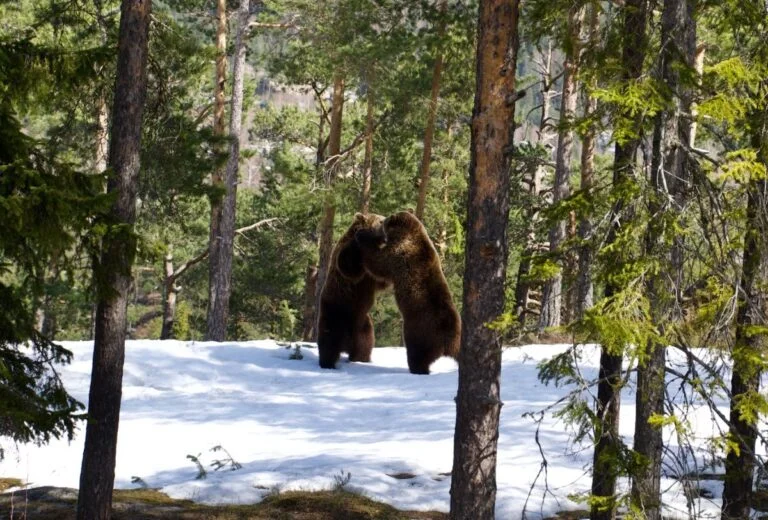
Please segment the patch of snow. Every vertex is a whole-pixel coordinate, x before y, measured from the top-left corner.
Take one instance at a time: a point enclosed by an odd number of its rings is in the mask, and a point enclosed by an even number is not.
[[[336,371],[319,369],[316,348],[302,347],[303,360],[288,359],[293,351],[270,340],[220,343],[141,340],[127,342],[115,487],[130,488],[134,476],[174,497],[215,504],[257,501],[274,491],[330,489],[349,472],[348,488],[403,509],[448,511],[458,368],[454,360],[445,357],[432,365],[432,376],[410,375],[403,347],[376,348],[370,364],[340,362]],[[546,496],[543,472],[530,490],[543,462],[535,441],[536,423],[524,414],[546,408],[570,390],[540,383],[537,376],[537,363],[565,350],[568,345],[534,345],[506,349],[503,355],[501,428],[498,448],[497,517],[519,519],[527,499],[527,518],[538,518],[560,510],[582,508],[567,496],[587,492],[590,486],[591,445],[571,447],[572,432],[550,415],[543,420],[538,437],[548,462]],[[74,442],[54,441],[44,446],[26,445],[6,446],[6,458],[0,465],[0,476],[21,478],[33,485],[78,486],[85,429],[82,424]],[[60,368],[68,390],[81,401],[87,402],[92,342],[63,342],[74,354],[73,364]],[[670,517],[688,518],[685,495],[677,480],[663,478],[664,500]],[[702,449],[718,427],[704,407],[689,414]],[[621,434],[631,446],[635,410],[633,390],[629,387],[622,396]],[[599,349],[586,345],[579,365],[586,379],[597,377]],[[718,518],[718,498],[694,500],[697,518]],[[210,462],[228,458],[225,452],[210,450],[221,445],[242,468],[232,472],[229,465],[215,472]],[[196,480],[197,468],[187,455],[198,456],[207,471],[207,479]],[[716,483],[705,487],[719,497],[722,489]],[[727,401],[717,403],[727,411]],[[412,478],[395,478],[399,473]]]

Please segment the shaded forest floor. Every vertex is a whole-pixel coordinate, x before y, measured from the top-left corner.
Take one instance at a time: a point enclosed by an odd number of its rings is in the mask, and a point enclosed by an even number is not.
[[[144,520],[167,519],[190,520],[389,520],[441,520],[449,518],[446,513],[400,511],[386,504],[374,501],[359,494],[343,491],[285,492],[270,496],[258,504],[213,506],[195,503],[188,500],[175,500],[158,491],[150,489],[133,489],[129,490],[115,490],[113,497],[113,520]],[[71,488],[41,487],[32,489],[0,494],[0,518],[15,520],[74,520],[77,491]],[[0,490],[19,483],[6,479],[0,481]]]

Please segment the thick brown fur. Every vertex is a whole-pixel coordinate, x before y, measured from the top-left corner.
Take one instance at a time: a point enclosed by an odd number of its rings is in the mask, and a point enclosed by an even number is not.
[[[318,341],[319,363],[322,368],[335,368],[342,352],[347,352],[349,361],[370,362],[371,354],[374,344],[374,334],[372,321],[368,313],[373,305],[376,291],[385,288],[387,284],[374,278],[363,269],[361,249],[355,240],[355,232],[380,226],[385,217],[374,214],[363,214],[357,213],[352,224],[335,246],[331,257],[328,274],[321,294],[318,323]]]
[[[452,299],[437,253],[424,227],[416,217],[408,212],[401,212],[388,217],[379,224],[357,232],[355,236],[362,252],[363,264],[366,270],[376,278],[393,284],[397,304],[403,319],[403,330],[410,371],[415,374],[428,374],[430,365],[441,356],[457,357],[460,345],[461,321]]]

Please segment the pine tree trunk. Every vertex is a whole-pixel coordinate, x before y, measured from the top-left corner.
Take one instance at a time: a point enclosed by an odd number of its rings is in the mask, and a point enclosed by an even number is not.
[[[115,226],[102,240],[102,252],[93,277],[99,283],[93,360],[84,451],[82,461],[77,512],[78,520],[110,519],[121,398],[126,329],[126,314],[128,294],[131,283],[131,271],[136,249],[136,240],[132,230],[136,215],[136,187],[139,170],[141,129],[146,89],[146,69],[151,0],[123,0],[121,8],[114,103],[112,111],[112,130],[108,163],[112,171],[107,186],[108,193],[115,193],[115,198],[110,212]]]
[[[424,138],[424,143],[422,158],[420,166],[419,185],[419,190],[415,215],[419,220],[423,221],[431,160],[435,123],[438,105],[438,101],[441,75],[443,66],[443,52],[439,50],[434,65],[432,78],[429,108]],[[438,39],[442,40],[445,33],[445,22],[441,21],[438,30]],[[439,8],[443,12],[446,8],[446,0],[441,0]]]
[[[691,176],[684,148],[690,141],[690,120],[684,119],[680,115],[690,113],[691,89],[681,81],[680,71],[693,67],[695,48],[695,22],[693,18],[696,0],[665,0],[662,13],[662,27],[660,60],[661,78],[673,96],[666,108],[657,113],[652,147],[650,209],[651,216],[646,237],[646,257],[659,259],[672,269],[647,277],[646,288],[654,324],[661,334],[673,324],[682,320],[683,244],[673,230],[677,228],[679,211],[684,207]],[[631,497],[632,504],[644,513],[647,520],[661,520],[661,492],[660,487],[663,441],[661,428],[650,424],[652,417],[664,415],[664,400],[665,344],[650,342],[637,370],[636,414],[634,448],[642,463],[633,477]],[[671,237],[672,246],[664,246]]]
[[[323,213],[319,228],[319,256],[315,304],[319,309],[319,300],[328,273],[331,254],[333,247],[333,229],[336,210],[333,193],[334,179],[338,173],[339,157],[341,146],[341,139],[344,97],[344,77],[340,74],[336,74],[334,78],[331,113],[331,121],[329,133],[328,146],[329,157],[326,172],[326,195],[324,200]]]
[[[578,95],[577,84],[579,61],[579,36],[582,13],[582,9],[570,8],[568,18],[568,36],[570,41],[566,48],[566,54],[563,66],[563,86],[560,111],[560,120],[553,192],[553,206],[570,196],[571,157],[573,146],[573,131],[572,126],[575,115]],[[538,328],[540,334],[547,328],[560,326],[561,322],[563,274],[561,269],[544,284]],[[566,234],[566,222],[561,220],[554,223],[549,232],[549,246],[550,254],[557,254]]]
[[[502,404],[500,400],[501,340],[499,333],[488,327],[504,311],[504,286],[508,254],[507,235],[510,183],[509,171],[514,130],[514,101],[518,39],[518,0],[481,0],[479,8],[475,102],[471,128],[471,153],[462,319],[462,338],[459,356],[459,378],[451,494],[450,518],[454,520],[485,520],[494,518],[496,493],[496,463],[499,417]]]
[[[536,229],[539,217],[538,203],[525,207],[525,219],[527,223],[526,234],[526,245],[521,255],[516,278],[515,295],[515,316],[521,329],[525,329],[525,323],[528,313],[528,306],[532,285],[527,279],[532,267],[533,258],[538,250],[538,240],[536,234]],[[537,140],[540,145],[547,140],[546,129],[549,119],[552,80],[551,75],[552,48],[550,43],[545,61],[542,82],[542,100],[540,121],[537,133]],[[538,201],[539,199],[544,171],[544,167],[538,166],[530,173],[530,183],[528,188],[530,200]]]
[[[581,244],[578,249],[578,265],[576,277],[576,292],[574,310],[574,319],[581,319],[594,302],[594,290],[592,278],[592,271],[594,255],[593,246],[589,243],[592,233],[592,216],[588,211],[579,215],[578,229],[577,233]],[[590,120],[582,138],[580,188],[589,197],[594,184],[596,135],[596,124]],[[590,49],[595,49],[599,43],[599,9],[593,4],[589,9],[589,19],[587,33],[587,44]],[[584,118],[589,120],[595,113],[597,109],[597,100],[592,94],[596,87],[595,80],[591,79],[590,84],[583,87],[584,109]]]
[[[160,340],[173,339],[173,327],[175,320],[176,301],[178,293],[178,289],[175,283],[173,264],[173,254],[169,251],[164,258],[164,270],[165,274],[164,285],[163,319]]]
[[[209,255],[209,265],[213,267],[210,273],[209,303],[207,323],[207,339],[214,341],[225,341],[231,292],[232,265],[234,248],[237,190],[239,179],[239,169],[241,138],[246,47],[245,39],[250,13],[250,0],[241,0],[238,12],[238,26],[235,43],[229,131],[230,145],[224,180],[225,194],[220,210],[215,249]]]
[[[361,198],[360,211],[363,213],[368,213],[370,204],[370,200],[372,181],[373,147],[374,117],[375,96],[373,86],[369,81],[367,95],[366,130],[363,169],[363,183],[361,193]]]
[[[216,166],[211,179],[212,186],[221,189],[224,193],[218,193],[211,198],[211,210],[209,240],[209,283],[206,324],[206,340],[223,341],[227,324],[221,324],[224,308],[218,300],[221,291],[220,282],[222,268],[219,263],[221,256],[220,250],[221,246],[223,207],[227,191],[224,180],[225,172],[223,166]],[[226,0],[217,0],[216,21],[216,72],[214,94],[213,135],[223,141],[225,134],[225,96],[227,61],[227,47],[226,43],[227,33],[227,7]],[[222,155],[225,150],[223,143],[217,145],[216,151]]]
[[[603,345],[600,358],[597,407],[596,411],[597,421],[595,436],[596,442],[593,459],[592,494],[601,504],[596,503],[591,507],[590,520],[614,520],[616,515],[615,491],[618,476],[617,457],[620,451],[619,422],[620,396],[622,376],[623,345]],[[623,7],[623,30],[624,38],[622,49],[623,78],[626,83],[641,77],[645,55],[648,0],[627,0]],[[631,180],[636,164],[636,156],[641,140],[642,120],[622,113],[623,118],[631,118],[632,129],[636,135],[625,142],[616,144],[613,171],[613,186],[619,189]],[[622,196],[615,202],[612,212],[612,225],[606,240],[607,245],[614,244],[621,229],[622,216],[631,202]],[[605,298],[611,298],[622,289],[609,278],[605,288]],[[622,259],[616,258],[611,269],[621,269]]]
[[[747,189],[747,218],[736,324],[736,336],[732,354],[733,368],[731,387],[730,420],[729,437],[739,445],[738,451],[731,449],[726,457],[723,497],[722,520],[748,519],[752,503],[754,470],[756,463],[755,450],[758,424],[743,417],[739,405],[751,396],[759,393],[762,370],[762,357],[768,347],[768,335],[765,331],[765,326],[768,321],[768,296],[764,288],[768,285],[768,226],[766,222],[766,208],[768,204],[768,180],[756,176],[750,182]],[[755,118],[753,145],[757,150],[760,162],[768,168],[768,114],[764,113]]]
[[[317,336],[316,331],[315,315],[316,313],[315,305],[317,278],[317,267],[311,264],[307,269],[305,277],[305,292],[303,316],[303,325],[302,340],[308,342],[315,341]]]

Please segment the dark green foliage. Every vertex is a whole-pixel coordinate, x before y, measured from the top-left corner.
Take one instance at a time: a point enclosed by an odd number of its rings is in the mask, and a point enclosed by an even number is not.
[[[15,79],[24,75],[25,66],[45,59],[46,53],[38,49],[28,40],[4,40],[0,46],[0,212],[4,216],[0,221],[0,434],[22,442],[46,442],[52,437],[72,437],[75,423],[83,406],[65,392],[54,365],[69,362],[72,354],[37,331],[36,312],[44,295],[43,277],[50,260],[59,258],[64,265],[68,261],[61,256],[87,228],[89,220],[105,202],[97,197],[102,178],[83,175],[49,153],[48,142],[32,139],[24,133],[15,113],[15,106],[23,106],[30,91],[15,91]],[[60,70],[56,61],[49,65],[54,70]]]

